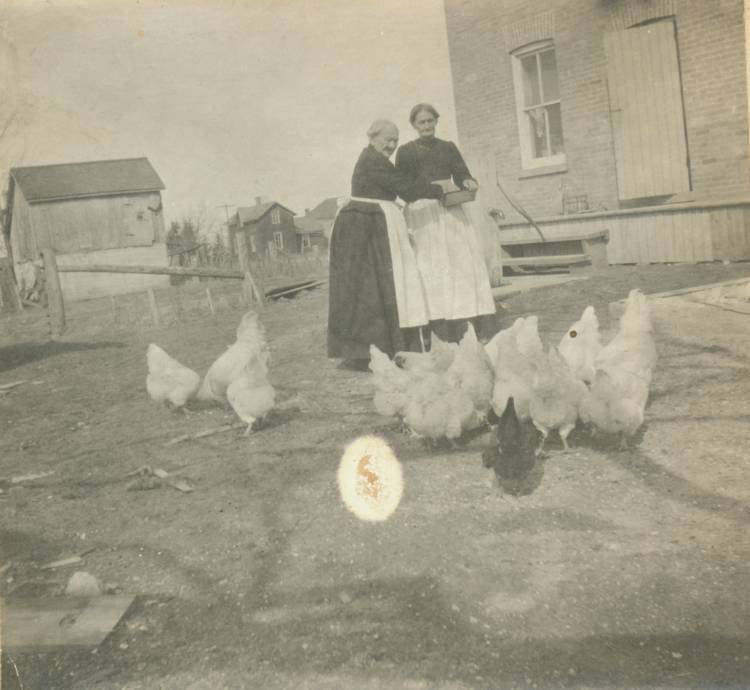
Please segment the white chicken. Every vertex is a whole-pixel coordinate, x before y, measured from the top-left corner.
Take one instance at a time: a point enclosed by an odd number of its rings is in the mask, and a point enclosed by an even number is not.
[[[455,358],[456,352],[459,344],[446,342],[440,339],[434,332],[431,336],[431,346],[429,352],[398,352],[393,360],[403,368],[412,371],[426,371],[441,372],[447,370]]]
[[[404,423],[415,435],[432,439],[458,439],[465,431],[479,427],[487,415],[492,389],[492,368],[483,347],[476,337],[473,327],[469,328],[458,346],[437,341],[434,355],[430,357],[423,354],[399,353],[404,369],[392,361],[374,345],[370,348],[371,357],[370,366],[375,387],[374,404],[378,413],[388,416],[395,415],[401,417]]]
[[[494,386],[491,403],[494,411],[499,417],[505,411],[509,397],[514,399],[515,412],[520,421],[530,418],[529,407],[532,395],[532,381],[535,364],[544,357],[543,345],[538,333],[538,320],[535,315],[526,318],[518,319],[509,330],[510,334],[504,337],[499,337],[504,331],[496,337],[495,343],[496,351]]]
[[[595,375],[595,360],[602,347],[598,320],[593,306],[587,306],[580,319],[571,326],[561,339],[558,348],[560,353],[567,363],[574,375],[579,379],[590,384]]]
[[[255,422],[262,419],[275,405],[275,391],[269,381],[268,376],[270,363],[270,355],[263,327],[260,323],[256,312],[251,311],[244,315],[237,329],[237,339],[211,366],[205,376],[198,394],[199,399],[223,402],[227,401],[235,412],[248,426],[246,434],[250,432]]]
[[[409,391],[415,378],[415,373],[398,366],[384,353],[374,345],[370,345],[370,361],[369,368],[374,373],[373,380],[375,385],[374,404],[377,413],[384,416],[403,416],[408,400]]]
[[[239,418],[248,425],[244,435],[250,434],[256,421],[263,419],[274,406],[275,402],[275,390],[267,379],[265,373],[261,374],[256,367],[250,367],[248,371],[230,383],[227,389],[227,398],[232,408]],[[257,369],[253,373],[252,369]]]
[[[508,346],[511,342],[515,343],[515,339],[518,331],[523,326],[525,319],[521,317],[516,319],[510,327],[502,330],[495,334],[485,346],[486,351],[494,369],[496,368],[498,358],[498,354],[501,349]]]
[[[146,379],[146,385],[147,391],[152,400],[166,404],[174,409],[182,408],[190,399],[194,397],[200,385],[200,376],[195,372],[167,354],[167,352],[157,345],[152,343],[148,346],[146,356],[148,372]]]
[[[646,298],[638,289],[630,291],[617,335],[599,352],[595,360],[595,374],[589,390],[582,403],[580,414],[582,421],[591,423],[600,430],[620,435],[621,448],[626,447],[627,441],[643,424],[653,369],[657,360],[657,354],[652,333],[649,305]]]
[[[580,407],[587,390],[586,384],[574,375],[567,363],[556,348],[550,346],[546,357],[538,359],[535,363],[532,378],[532,393],[529,406],[529,411],[533,424],[542,434],[542,442],[538,450],[542,450],[550,431],[557,430],[566,451],[570,449],[566,439],[578,421]]]
[[[236,341],[223,353],[217,358],[207,371],[198,393],[198,399],[225,402],[227,398],[227,389],[230,384],[241,376],[248,365],[256,359],[267,374],[270,361],[270,356],[263,328],[259,321],[257,312],[249,311],[242,318],[236,332]]]
[[[478,339],[473,325],[469,324],[465,333],[454,352],[453,360],[446,370],[446,375],[451,379],[452,383],[468,395],[471,400],[479,423],[484,421],[490,408],[494,382],[494,373],[493,366],[483,344]]]

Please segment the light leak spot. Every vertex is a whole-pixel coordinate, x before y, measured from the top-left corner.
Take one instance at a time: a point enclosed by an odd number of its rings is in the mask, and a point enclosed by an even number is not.
[[[392,450],[384,440],[375,436],[363,436],[356,439],[347,446],[342,456],[337,475],[338,484],[341,498],[346,507],[357,517],[363,521],[380,522],[387,520],[397,509],[403,493],[403,475],[401,465]]]

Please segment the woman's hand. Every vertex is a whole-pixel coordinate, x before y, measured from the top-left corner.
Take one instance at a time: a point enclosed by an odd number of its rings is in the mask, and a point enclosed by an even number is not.
[[[478,188],[478,184],[474,179],[468,178],[462,183],[465,190],[472,191],[476,191]]]

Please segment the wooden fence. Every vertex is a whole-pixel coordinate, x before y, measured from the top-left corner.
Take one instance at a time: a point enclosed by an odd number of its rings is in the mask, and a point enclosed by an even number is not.
[[[283,286],[284,276],[300,278],[304,272],[309,277],[314,272],[320,275],[328,264],[321,259],[301,261],[297,258],[281,262],[275,260],[275,265],[268,261],[251,264],[247,259],[247,254],[240,257],[240,269],[210,267],[90,264],[62,265],[57,262],[54,250],[45,248],[42,252],[43,259],[48,312],[51,334],[61,335],[66,330],[66,307],[59,273],[97,273],[167,275],[189,279],[231,281],[239,286],[239,306],[262,305],[265,299],[267,284]],[[142,293],[131,293],[135,300],[141,300],[141,312],[149,314],[152,323],[158,325],[164,322],[164,313],[169,313],[179,319],[186,313],[179,296],[179,289],[167,297],[167,304],[165,309],[163,293],[160,301],[158,295],[164,292],[151,288]],[[205,289],[197,288],[201,295],[200,302],[212,316],[223,306],[229,306],[228,295],[216,295],[215,287],[206,285]],[[111,321],[115,326],[122,319],[118,305],[128,304],[130,295],[120,295],[119,299],[113,296],[109,297]]]

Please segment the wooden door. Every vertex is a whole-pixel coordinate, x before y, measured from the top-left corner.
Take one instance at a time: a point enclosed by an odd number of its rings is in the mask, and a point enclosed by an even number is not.
[[[624,200],[676,194],[690,189],[690,181],[681,86],[674,21],[662,20],[643,26],[606,34],[605,39],[611,118],[613,131],[619,198]]]
[[[131,206],[126,207],[131,210],[126,219],[126,240],[127,246],[149,246],[153,244],[155,239],[155,229],[152,217],[152,213],[148,210],[146,202],[137,201]]]

